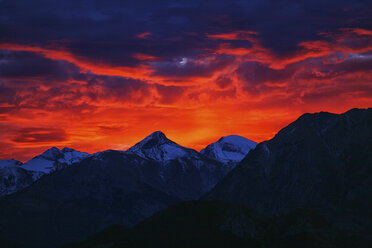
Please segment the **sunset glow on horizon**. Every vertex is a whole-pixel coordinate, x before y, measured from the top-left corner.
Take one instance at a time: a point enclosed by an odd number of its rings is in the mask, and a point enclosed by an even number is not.
[[[91,153],[109,149],[125,150],[154,131],[160,130],[176,143],[198,150],[226,135],[237,134],[257,142],[272,138],[278,131],[304,113],[324,111],[342,113],[352,108],[372,108],[372,4],[355,5],[350,1],[334,6],[335,13],[322,6],[318,16],[311,18],[305,14],[315,14],[308,4],[291,3],[295,11],[279,4],[274,8],[257,5],[243,6],[217,1],[211,6],[200,4],[158,5],[142,7],[133,4],[132,14],[119,2],[112,6],[96,1],[95,8],[80,3],[73,7],[55,2],[34,7],[24,16],[7,14],[17,9],[27,9],[28,4],[8,1],[6,8],[0,10],[2,34],[0,41],[0,159],[12,158],[25,161],[53,146],[71,148]],[[260,12],[273,17],[263,24],[258,17]],[[248,6],[253,16],[246,16],[244,11]],[[39,22],[45,19],[49,20],[46,25]]]

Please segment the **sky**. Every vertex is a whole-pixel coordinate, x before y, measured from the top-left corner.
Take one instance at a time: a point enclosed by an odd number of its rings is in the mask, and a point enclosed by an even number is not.
[[[171,139],[182,145],[198,150],[226,135],[236,134],[258,142],[272,138],[278,131],[304,113],[324,111],[341,113],[353,108],[372,107],[372,1],[338,0],[319,0],[305,1],[273,0],[230,1],[212,0],[151,0],[84,0],[0,0],[0,159],[14,158],[24,162],[52,146],[72,148],[90,153],[110,149],[125,150],[154,131],[161,130]]]

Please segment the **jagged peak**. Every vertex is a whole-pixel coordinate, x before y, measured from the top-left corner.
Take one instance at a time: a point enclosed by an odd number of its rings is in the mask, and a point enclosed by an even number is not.
[[[43,153],[53,151],[59,151],[61,150],[56,147],[52,147],[48,149]]]
[[[144,143],[149,141],[152,140],[156,142],[159,142],[170,141],[163,132],[159,131],[156,131],[152,133],[140,142],[138,143],[144,142]]]
[[[177,145],[176,143],[168,139],[164,133],[160,131],[155,131],[139,142],[134,146],[133,147],[128,149],[128,151],[132,151],[134,147],[135,148],[146,149],[150,149],[155,146],[165,143],[167,143]]]
[[[168,139],[165,134],[161,131],[156,131],[152,133],[147,137],[151,137],[153,139]]]
[[[40,156],[41,156],[48,159],[54,159],[60,156],[61,156],[61,150],[56,147],[52,147],[43,152]]]
[[[160,131],[155,131],[134,146],[130,148],[125,152],[127,152],[139,155],[139,156],[148,158],[153,159],[159,161],[164,161],[178,158],[190,153],[197,154],[197,152],[191,149],[183,147],[172,141],[168,139],[164,133]]]

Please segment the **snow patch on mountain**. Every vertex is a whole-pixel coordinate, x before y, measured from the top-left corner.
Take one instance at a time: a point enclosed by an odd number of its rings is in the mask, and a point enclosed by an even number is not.
[[[37,156],[25,163],[22,167],[27,170],[40,172],[47,173],[51,172],[67,165],[68,166],[90,156],[90,154],[84,152],[80,152],[69,148],[64,148],[61,150],[55,147],[52,147],[40,155]]]
[[[56,170],[63,168],[72,164],[78,162],[87,157],[91,155],[90,154],[74,150],[69,148],[65,148],[61,150],[55,147],[52,147],[40,155],[35,157],[24,164],[16,160],[0,160],[0,197],[11,194],[17,191],[27,187],[42,176]]]
[[[226,136],[221,138],[216,142],[209,145],[205,148],[200,151],[200,153],[206,156],[224,163],[228,163],[231,162],[236,163],[241,161],[248,153],[248,152],[256,147],[257,143],[243,137],[236,135]]]

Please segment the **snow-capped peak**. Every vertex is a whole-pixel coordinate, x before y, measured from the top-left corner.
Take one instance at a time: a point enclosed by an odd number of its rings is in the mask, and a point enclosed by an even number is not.
[[[159,161],[164,161],[169,160],[176,159],[183,156],[197,154],[197,152],[191,149],[183,147],[172,141],[167,138],[164,133],[160,131],[156,131],[148,136],[146,138],[139,142],[134,146],[128,149],[126,152],[139,155],[138,156]]]
[[[77,151],[73,149],[65,147],[65,148],[62,149],[61,152],[63,155],[63,157],[58,160],[58,162],[63,163],[70,165],[74,163],[78,162],[87,157],[91,155],[89,153]]]
[[[87,157],[91,155],[84,152],[80,152],[73,149],[68,148],[64,148],[61,150],[55,147],[52,147],[41,154],[37,156],[25,163],[22,167],[27,170],[33,171],[37,171],[45,173],[48,173],[55,170],[64,165],[70,165],[74,163],[78,162]]]
[[[247,155],[250,150],[255,148],[257,144],[256,142],[252,141],[241,136],[235,135],[226,136],[221,138],[216,142],[209,145],[205,148],[199,152],[208,157],[212,158],[225,163],[228,162],[239,162]]]
[[[159,131],[156,131],[154,132],[145,138],[143,141],[154,140],[154,141],[163,142],[170,141],[163,132]]]

